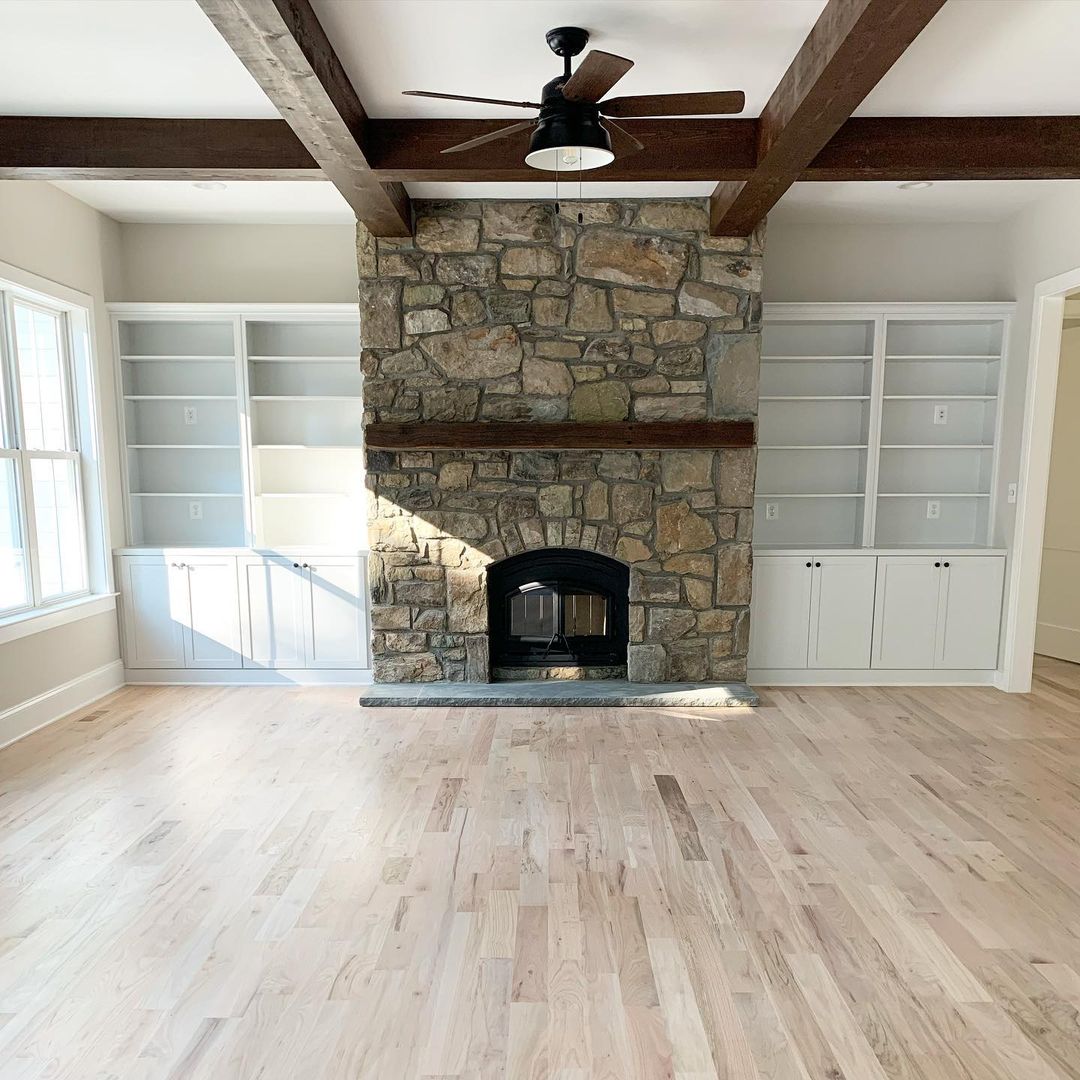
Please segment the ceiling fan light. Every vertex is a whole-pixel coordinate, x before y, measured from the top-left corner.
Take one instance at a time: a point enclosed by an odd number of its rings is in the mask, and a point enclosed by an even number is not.
[[[611,163],[615,158],[608,133],[599,122],[598,117],[576,110],[573,114],[564,113],[542,116],[531,137],[530,148],[524,160],[532,167],[547,171],[573,171],[594,169]]]

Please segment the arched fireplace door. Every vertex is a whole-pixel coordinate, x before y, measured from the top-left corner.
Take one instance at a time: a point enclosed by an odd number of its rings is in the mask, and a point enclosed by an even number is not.
[[[593,552],[565,549],[544,549],[509,557],[488,568],[490,658],[494,666],[556,666],[623,665],[627,662],[629,569],[620,562]]]

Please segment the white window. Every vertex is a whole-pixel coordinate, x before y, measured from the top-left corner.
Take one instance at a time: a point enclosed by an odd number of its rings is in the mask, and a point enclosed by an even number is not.
[[[76,395],[78,382],[73,361],[75,346],[70,308],[58,301],[55,306],[42,296],[0,285],[0,617],[72,600],[90,592],[86,519],[83,498],[83,471]]]

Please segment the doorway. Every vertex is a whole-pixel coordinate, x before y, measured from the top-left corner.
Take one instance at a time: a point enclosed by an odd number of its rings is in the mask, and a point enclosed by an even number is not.
[[[1080,465],[1080,295],[1066,298],[1062,329],[1047,494],[1035,643],[1035,654],[1080,664],[1080,500],[1077,496],[1077,470]]]

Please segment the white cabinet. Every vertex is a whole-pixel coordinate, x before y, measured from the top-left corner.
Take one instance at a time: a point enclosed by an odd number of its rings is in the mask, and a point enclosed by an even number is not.
[[[997,667],[997,661],[1004,569],[1004,558],[988,556],[963,556],[942,560],[942,586],[938,610],[936,667],[952,669],[982,669]]]
[[[360,601],[365,589],[362,560],[355,557],[330,557],[320,556],[306,566],[307,656],[306,666],[314,668],[359,668],[367,666],[367,638],[365,613]]]
[[[230,557],[196,556],[184,559],[157,555],[126,556],[120,561],[123,593],[125,666],[135,669],[234,668],[241,666],[240,631],[235,559]]]
[[[241,557],[240,564],[243,587],[242,608],[244,620],[244,666],[271,668],[317,668],[346,669],[367,667],[367,635],[365,611],[363,561],[357,556],[320,556],[311,558]]]
[[[203,556],[186,557],[181,564],[185,575],[189,617],[186,638],[186,666],[190,668],[233,668],[241,666],[241,638],[235,557],[227,556]]]
[[[983,670],[996,668],[1004,568],[1004,559],[999,556],[948,556],[892,556],[879,558],[872,658],[872,667],[887,669],[926,669]]]
[[[933,564],[940,561],[924,556],[892,556],[879,558],[872,658],[872,666],[876,668],[909,669],[929,669],[934,667],[935,637],[940,579],[940,572]]]
[[[184,643],[186,613],[183,609],[183,571],[161,556],[132,556],[121,559],[121,574],[125,661],[128,668],[182,668],[186,666]]]
[[[769,556],[754,558],[751,610],[751,633],[748,662],[750,668],[803,668],[807,666],[812,560],[797,557]]]
[[[815,556],[812,574],[808,667],[823,669],[864,669],[869,668],[874,606],[876,559],[864,556]]]
[[[274,671],[324,670],[316,681],[348,681],[345,672],[369,667],[365,563],[361,556],[249,554],[205,551],[191,554],[171,552],[121,554],[117,563],[123,592],[125,666],[130,670],[245,669],[247,680],[261,672],[272,682]]]
[[[767,556],[754,559],[749,666],[755,669],[868,669],[874,605],[875,558],[866,556]]]
[[[305,666],[304,600],[306,589],[305,575],[299,561],[288,558],[264,557],[241,557],[239,561],[245,666],[269,668],[301,668]]]

